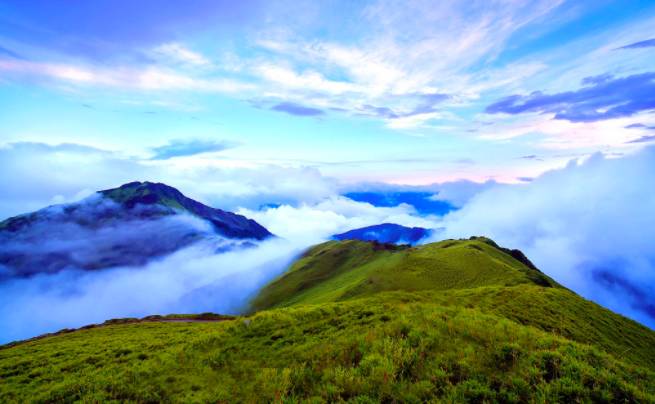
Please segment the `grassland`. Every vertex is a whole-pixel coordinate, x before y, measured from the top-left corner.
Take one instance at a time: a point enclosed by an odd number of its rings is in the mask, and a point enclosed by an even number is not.
[[[292,266],[287,273],[269,285],[253,303],[253,313],[216,322],[118,322],[0,348],[0,402],[132,401],[137,402],[335,402],[655,402],[655,333],[575,295],[486,239],[444,242],[417,248],[396,247],[357,242],[333,242],[316,246]]]
[[[406,291],[468,289],[484,286],[513,286],[521,284],[535,284],[547,287],[560,287],[557,283],[537,270],[529,267],[500,249],[490,239],[476,238],[469,240],[449,240],[412,248],[352,240],[327,242],[314,247],[292,265],[286,273],[262,290],[252,304],[252,310],[258,310],[299,304],[329,302],[358,297],[369,296],[383,291],[398,290]]]

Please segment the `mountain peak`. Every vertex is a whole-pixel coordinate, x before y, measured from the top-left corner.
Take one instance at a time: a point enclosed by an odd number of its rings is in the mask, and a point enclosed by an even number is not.
[[[139,205],[158,205],[175,211],[187,213],[209,221],[219,233],[232,238],[252,238],[261,240],[272,235],[269,231],[253,220],[237,214],[210,207],[187,197],[174,187],[162,183],[145,181],[133,181],[116,188],[104,190],[99,192],[103,196],[111,199],[129,209]]]
[[[183,200],[188,199],[180,191],[175,188],[165,184],[146,181],[145,182],[136,181],[124,184],[119,187],[100,191],[99,193],[108,198],[129,208],[133,207],[137,204],[146,204],[144,205],[158,204],[177,209],[184,209]]]
[[[0,268],[8,268],[4,272],[0,270],[0,277],[28,276],[41,272],[56,272],[66,268],[77,268],[92,270],[120,266],[141,266],[153,258],[164,256],[205,238],[210,239],[216,234],[228,239],[250,239],[261,240],[273,236],[268,230],[256,222],[241,215],[213,208],[187,197],[173,187],[160,183],[136,181],[128,183],[116,188],[99,191],[96,197],[91,197],[75,203],[51,206],[38,211],[10,218],[0,223]],[[212,225],[198,228],[197,221],[188,221],[179,214],[192,215]],[[33,239],[47,247],[36,250],[33,245]],[[240,245],[246,241],[233,242]]]

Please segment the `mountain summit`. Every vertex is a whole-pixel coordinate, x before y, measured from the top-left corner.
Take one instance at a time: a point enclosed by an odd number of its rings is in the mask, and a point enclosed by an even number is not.
[[[165,184],[148,182],[132,182],[116,188],[103,190],[77,203],[50,206],[35,212],[10,218],[0,223],[0,279],[5,278],[29,276],[38,273],[51,273],[66,269],[92,270],[122,266],[139,266],[200,241],[208,241],[210,246],[219,251],[271,237],[271,233],[256,222],[241,215],[209,207],[185,196],[178,190]]]
[[[100,191],[99,193],[128,209],[132,209],[139,205],[145,206],[152,205],[168,208],[171,215],[180,211],[185,212],[210,222],[218,233],[231,238],[246,238],[262,240],[273,235],[268,230],[253,220],[237,214],[210,207],[185,196],[177,189],[162,183],[142,182],[137,181],[125,184],[117,188]]]

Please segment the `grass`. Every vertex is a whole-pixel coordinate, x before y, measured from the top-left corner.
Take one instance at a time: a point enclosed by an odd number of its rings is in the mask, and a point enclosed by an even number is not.
[[[655,402],[655,332],[579,297],[530,266],[523,256],[500,248],[488,239],[448,240],[414,249],[354,241],[325,243],[311,249],[253,301],[253,313],[240,317],[203,317],[223,321],[207,322],[114,321],[98,326],[0,348],[0,402],[118,401],[141,402],[426,402]]]
[[[243,402],[286,401],[418,402],[430,399],[479,402],[498,400],[504,402],[655,401],[655,373],[651,370],[620,361],[594,347],[582,344],[494,315],[463,307],[435,306],[425,293],[390,292],[370,298],[265,311],[247,317],[215,323],[138,323],[112,325],[34,341],[0,351],[0,402],[104,401],[165,402],[233,402],[236,396]]]
[[[501,286],[512,286],[522,284],[536,284],[551,287],[560,287],[555,282],[537,270],[530,268],[498,248],[489,239],[477,238],[469,240],[449,240],[412,248],[383,245],[353,240],[327,242],[310,249],[304,256],[294,263],[285,274],[262,290],[259,295],[252,303],[253,310],[281,307],[297,304],[325,302],[372,295],[381,291],[398,290],[446,290],[496,285]]]
[[[474,307],[486,313],[497,315],[559,335],[581,343],[593,344],[621,358],[637,363],[655,364],[655,333],[640,324],[612,312],[571,292],[537,270],[531,268],[486,238],[474,238],[467,240],[448,240],[412,248],[392,248],[359,241],[327,242],[312,248],[285,273],[262,290],[252,303],[253,311],[302,304],[340,301],[368,296],[387,291],[433,291],[430,295],[433,302],[439,305]]]

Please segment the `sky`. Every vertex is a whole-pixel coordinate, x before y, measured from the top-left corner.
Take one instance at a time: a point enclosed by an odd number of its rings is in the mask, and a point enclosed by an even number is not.
[[[52,285],[66,286],[79,275],[64,274],[1,286],[0,301],[0,318],[16,318],[16,331],[31,320],[31,307],[48,297],[60,316],[44,318],[38,332],[106,318],[188,309],[184,300],[191,289],[178,288],[176,283],[215,290],[223,280],[260,274],[217,306],[196,309],[233,310],[304,248],[347,230],[386,222],[437,229],[434,239],[485,235],[510,248],[519,248],[547,274],[579,294],[653,328],[655,324],[655,257],[653,245],[655,218],[655,1],[488,0],[484,1],[252,1],[192,0],[180,2],[110,0],[82,1],[0,1],[0,219],[54,205],[82,200],[97,191],[137,180],[163,182],[208,205],[240,213],[258,221],[286,243],[265,245],[260,249],[221,258],[198,247],[149,265],[153,275],[129,268],[116,268],[115,289],[125,288],[124,305],[114,305],[114,298],[92,302],[113,275],[82,275],[76,296],[42,295]],[[162,285],[159,298],[139,301],[139,293],[152,282]],[[90,307],[73,320],[70,307]],[[450,208],[438,213],[421,210],[432,205]],[[22,337],[38,331],[29,327],[15,335]],[[223,264],[226,271],[206,272]],[[355,193],[371,199],[347,198]]]
[[[300,1],[195,1],[162,3],[158,1],[31,2],[3,0],[0,11],[0,148],[27,142],[53,146],[70,143],[154,164],[175,164],[179,166],[312,168],[345,182],[380,182],[417,185],[456,180],[520,182],[565,164],[568,160],[597,153],[619,156],[635,152],[655,140],[655,39],[655,4],[650,1],[439,1],[304,2]]]

